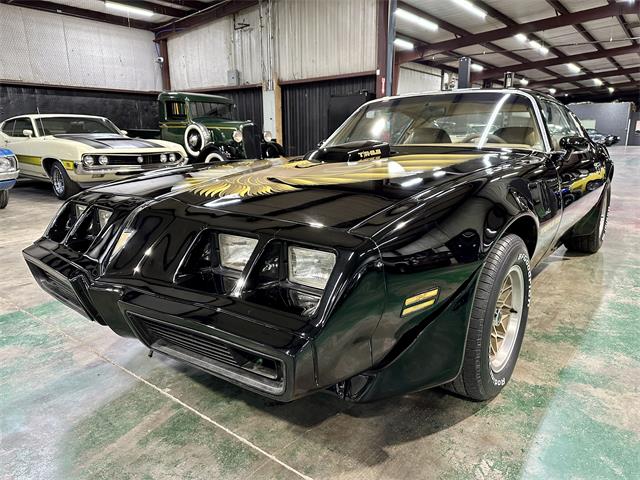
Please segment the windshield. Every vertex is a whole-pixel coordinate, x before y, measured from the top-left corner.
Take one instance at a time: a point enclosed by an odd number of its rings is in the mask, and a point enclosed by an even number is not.
[[[190,111],[192,118],[207,117],[225,119],[231,120],[232,116],[233,104],[206,102],[190,102],[189,105]]]
[[[393,145],[466,146],[474,148],[497,147],[525,148],[542,150],[543,146],[538,126],[535,120],[531,102],[526,97],[513,93],[483,93],[458,93],[415,96],[376,102],[362,108],[349,118],[330,138],[324,147],[360,140],[371,140],[387,142]]]
[[[43,135],[74,134],[93,134],[97,133],[122,134],[112,122],[105,118],[97,117],[46,117],[44,118],[37,118],[35,121],[37,127]]]

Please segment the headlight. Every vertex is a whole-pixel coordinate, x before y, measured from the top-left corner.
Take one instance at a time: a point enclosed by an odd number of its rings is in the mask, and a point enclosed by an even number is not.
[[[258,239],[226,234],[219,234],[219,247],[220,261],[221,265],[227,268],[239,271],[243,270],[258,242]]]
[[[239,143],[242,142],[243,136],[242,132],[239,130],[234,130],[233,134],[232,136],[234,141]]]
[[[100,209],[98,209],[98,217],[99,227],[101,231],[106,225],[108,221],[112,214],[112,212],[108,210]]]
[[[86,205],[79,204],[75,204],[75,207],[76,219],[80,217],[86,211],[87,207]]]
[[[11,156],[0,156],[0,172],[3,172],[12,171],[16,169],[16,165],[15,158]]]
[[[288,268],[289,272],[289,279],[291,282],[319,289],[324,289],[335,265],[336,257],[334,253],[299,247],[289,247],[288,252],[288,256],[289,264]]]
[[[161,154],[160,157],[160,162],[162,163],[166,163],[168,158],[166,154]]]
[[[93,166],[95,162],[94,157],[89,155],[88,155],[84,157],[83,160],[84,165],[89,166]]]
[[[98,161],[100,165],[108,165],[109,161],[108,157],[104,155],[102,155],[98,157]]]
[[[170,153],[169,156],[169,161],[171,162],[175,162],[176,160],[176,155],[174,153]]]
[[[121,251],[132,236],[135,232],[133,229],[125,228],[120,235],[111,254],[111,258],[113,258]]]
[[[265,142],[269,142],[273,139],[272,134],[270,131],[264,131],[263,136]]]

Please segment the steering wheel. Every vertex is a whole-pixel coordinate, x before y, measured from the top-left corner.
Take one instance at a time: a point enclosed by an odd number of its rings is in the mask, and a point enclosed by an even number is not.
[[[479,133],[472,133],[464,138],[461,142],[462,143],[476,143],[471,141],[473,140],[478,139],[483,135]],[[487,142],[492,143],[507,143],[505,140],[498,136],[493,134],[489,134],[487,137]]]

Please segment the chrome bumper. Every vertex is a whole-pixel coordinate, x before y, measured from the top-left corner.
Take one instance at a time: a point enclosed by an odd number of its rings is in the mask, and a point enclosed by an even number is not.
[[[0,172],[0,181],[13,180],[17,179],[19,173],[18,169],[14,171],[4,172]]]

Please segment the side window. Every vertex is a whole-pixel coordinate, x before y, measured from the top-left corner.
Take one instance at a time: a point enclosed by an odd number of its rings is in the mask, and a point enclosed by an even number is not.
[[[582,132],[578,127],[575,122],[562,107],[554,103],[546,101],[542,101],[542,112],[546,120],[551,137],[553,148],[556,149],[560,148],[559,144],[561,139],[568,136],[582,136]]]
[[[23,130],[33,130],[33,128],[30,119],[26,118],[21,119],[16,119],[13,130],[13,137],[25,137]]]
[[[170,101],[165,103],[166,112],[167,120],[186,120],[186,114],[185,103],[183,102]]]
[[[3,127],[2,130],[3,133],[9,136],[12,136],[14,127],[16,121],[15,120],[11,120],[6,122]]]

